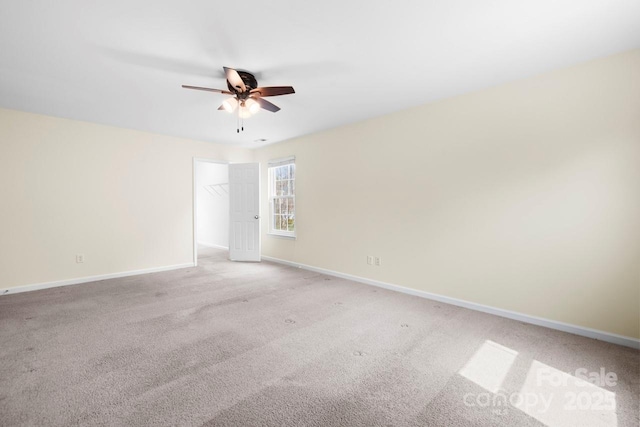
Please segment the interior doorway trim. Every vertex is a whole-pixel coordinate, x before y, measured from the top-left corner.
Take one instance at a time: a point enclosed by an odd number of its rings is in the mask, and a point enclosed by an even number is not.
[[[197,192],[196,171],[197,163],[199,162],[221,164],[225,165],[229,165],[229,162],[220,160],[204,158],[193,157],[192,168],[192,182],[193,184],[192,195],[193,202],[192,206],[193,214],[192,218],[193,224],[192,234],[193,240],[193,265],[196,266],[198,265],[198,255],[197,248],[198,244],[197,239]]]

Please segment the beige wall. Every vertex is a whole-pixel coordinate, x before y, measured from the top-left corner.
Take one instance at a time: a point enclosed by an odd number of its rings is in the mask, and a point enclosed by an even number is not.
[[[262,241],[264,255],[382,281],[478,303],[636,338],[640,337],[640,51],[637,50],[547,74],[270,146],[256,152],[266,181],[266,160],[295,154],[297,161],[297,241],[264,235]],[[366,265],[366,255],[382,256],[382,267]],[[263,184],[263,232],[267,230],[266,188]]]
[[[189,263],[193,261],[192,157],[240,161],[250,160],[253,154],[247,150],[70,120],[0,109],[0,228],[0,288]],[[75,254],[85,254],[85,264],[75,264]]]

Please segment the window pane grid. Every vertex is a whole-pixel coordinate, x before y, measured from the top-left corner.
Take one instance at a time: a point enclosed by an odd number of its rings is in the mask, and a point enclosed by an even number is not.
[[[269,184],[270,210],[271,218],[270,222],[272,231],[279,232],[286,234],[293,234],[295,231],[295,164],[291,163],[286,165],[276,166],[269,168]]]

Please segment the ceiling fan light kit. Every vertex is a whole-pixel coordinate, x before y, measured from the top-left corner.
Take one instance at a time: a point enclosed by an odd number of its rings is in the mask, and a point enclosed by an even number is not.
[[[259,87],[255,76],[249,72],[232,69],[233,68],[224,67],[228,90],[201,87],[186,85],[182,85],[183,88],[232,95],[232,97],[225,100],[218,109],[232,113],[237,109],[238,122],[242,119],[248,118],[257,113],[261,108],[275,113],[281,109],[263,97],[286,95],[295,93],[293,87],[287,86]],[[238,123],[237,132],[245,128]]]
[[[229,98],[226,100],[222,102],[221,108],[230,113],[231,113],[235,110],[238,105],[236,98]]]

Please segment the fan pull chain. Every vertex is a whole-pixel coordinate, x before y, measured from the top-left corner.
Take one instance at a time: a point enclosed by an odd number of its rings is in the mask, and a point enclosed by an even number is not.
[[[240,114],[241,107],[239,102],[237,110],[238,113],[237,116],[237,133],[240,133],[241,130],[244,131],[244,117],[241,117]]]

